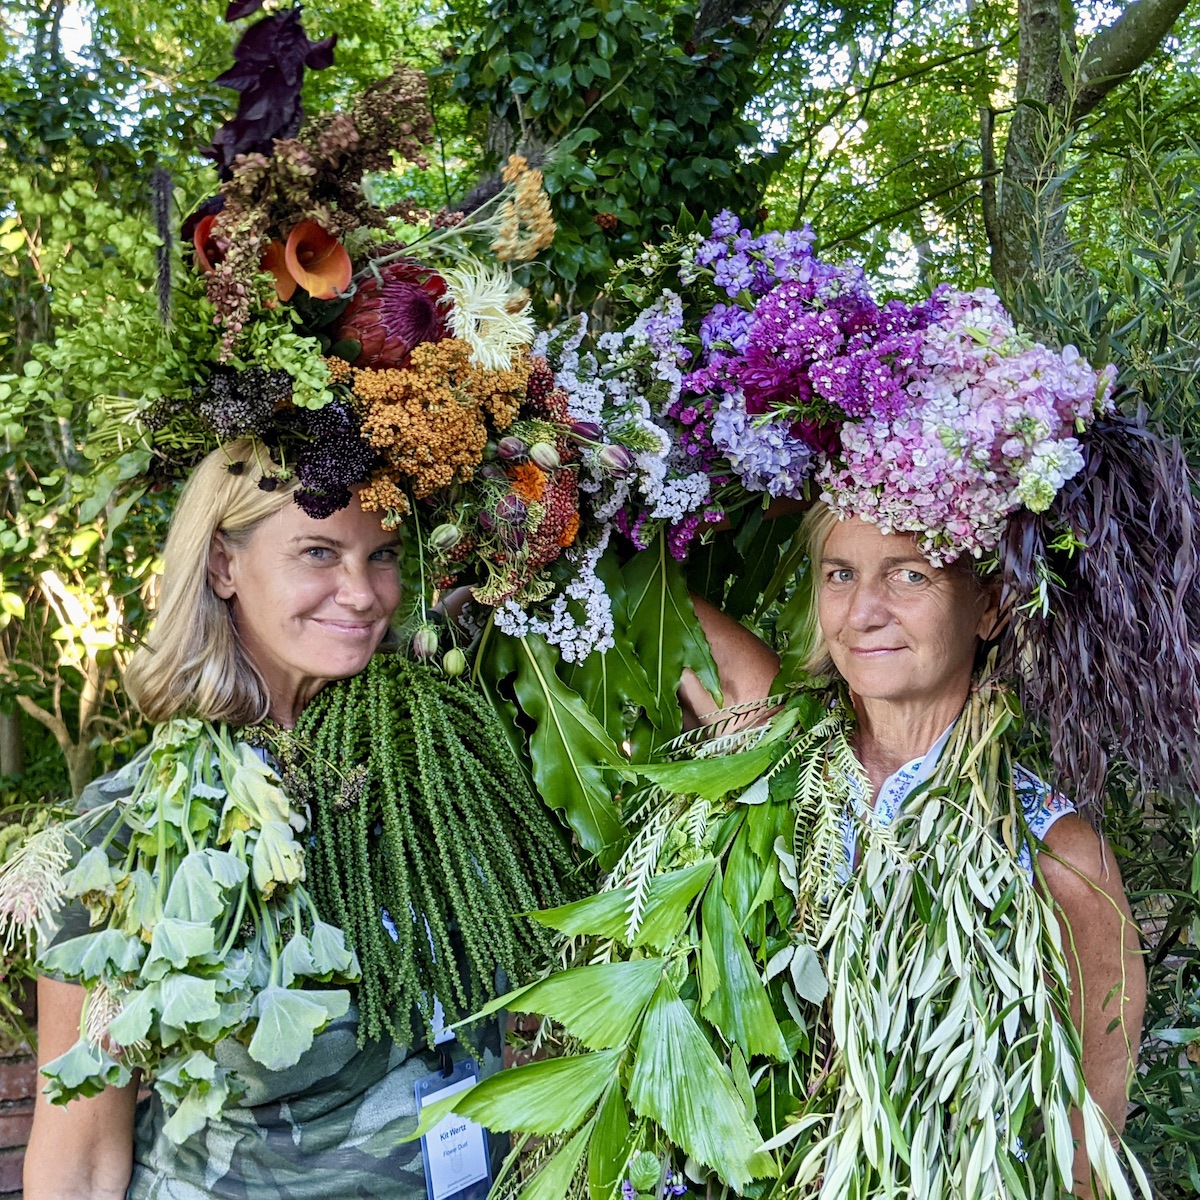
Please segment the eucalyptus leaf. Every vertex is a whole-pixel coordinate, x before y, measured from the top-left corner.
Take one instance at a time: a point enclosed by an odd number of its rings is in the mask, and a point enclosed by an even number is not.
[[[172,1143],[180,1145],[201,1131],[209,1121],[218,1118],[228,1099],[228,1087],[223,1079],[211,1086],[193,1085],[188,1091],[179,1105],[163,1125],[163,1134]]]
[[[103,848],[96,846],[86,851],[75,866],[63,875],[59,885],[62,896],[74,898],[94,893],[110,896],[114,894],[122,873],[112,865],[107,853]]]

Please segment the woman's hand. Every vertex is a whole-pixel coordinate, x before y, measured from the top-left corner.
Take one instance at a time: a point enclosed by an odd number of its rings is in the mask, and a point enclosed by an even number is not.
[[[744,627],[699,596],[693,595],[692,600],[696,616],[707,638],[715,661],[723,695],[722,706],[727,708],[764,699],[771,694],[772,684],[779,670],[779,659],[773,650]],[[679,691],[679,698],[683,711],[683,729],[688,730],[707,723],[705,718],[719,707],[716,699],[709,694],[693,671],[685,669]],[[752,717],[746,724],[758,723]]]
[[[23,1183],[25,1200],[124,1200],[132,1172],[134,1115],[139,1081],[136,1075],[132,1083],[120,1089],[111,1088],[92,1098],[74,1100],[65,1106],[51,1105],[40,1095],[36,1102],[32,1130],[25,1158]],[[38,981],[38,1058],[40,1067],[67,1051],[78,1040],[85,988],[40,977]]]
[[[1067,815],[1055,822],[1044,835],[1045,849],[1039,856],[1039,869],[1057,909],[1071,982],[1071,1016],[1082,1037],[1084,1077],[1089,1091],[1104,1112],[1115,1135],[1125,1126],[1129,1082],[1135,1072],[1145,1001],[1146,981],[1137,932],[1113,852],[1088,824],[1077,816]],[[1092,1185],[1080,1113],[1071,1117],[1076,1141],[1074,1195],[1090,1199],[1097,1194]]]

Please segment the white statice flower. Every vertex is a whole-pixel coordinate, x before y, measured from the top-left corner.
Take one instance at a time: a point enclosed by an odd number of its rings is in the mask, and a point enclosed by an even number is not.
[[[532,344],[537,332],[527,292],[516,286],[510,270],[491,268],[479,262],[465,260],[461,265],[440,271],[453,304],[447,319],[452,335],[466,342],[472,349],[472,361],[487,370],[505,370],[509,368],[517,351]]]
[[[529,613],[510,599],[496,611],[496,625],[503,632],[515,638],[537,633],[558,649],[565,662],[581,662],[594,652],[603,652],[614,646],[614,624],[611,603],[606,587],[596,574],[596,568],[609,542],[612,527],[605,525],[596,544],[588,548],[573,548],[568,554],[574,568],[571,580],[550,605],[548,616],[544,617]],[[577,620],[569,605],[574,600],[584,609],[582,621]]]
[[[61,878],[70,866],[72,857],[64,827],[55,823],[35,834],[0,869],[0,931],[3,935],[6,954],[12,952],[18,935],[23,938],[28,955],[32,955],[34,939],[44,943],[57,929],[57,914],[62,905]]]

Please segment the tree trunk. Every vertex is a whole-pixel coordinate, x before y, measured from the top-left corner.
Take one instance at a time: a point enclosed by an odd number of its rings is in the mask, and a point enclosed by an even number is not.
[[[0,775],[12,776],[22,774],[24,767],[24,747],[20,717],[17,712],[6,713],[0,712]]]
[[[1010,294],[1035,275],[1063,270],[1072,263],[1062,185],[1066,153],[1072,135],[1083,118],[1160,47],[1188,0],[1133,0],[1110,25],[1097,32],[1081,52],[1077,53],[1074,9],[1060,0],[1018,0],[1019,51],[1015,110],[1011,119],[999,185],[985,180],[983,199],[985,224],[990,244],[993,275],[1002,294]],[[981,122],[985,174],[994,160],[992,134],[993,112],[984,109]],[[1071,66],[1064,79],[1064,61]]]

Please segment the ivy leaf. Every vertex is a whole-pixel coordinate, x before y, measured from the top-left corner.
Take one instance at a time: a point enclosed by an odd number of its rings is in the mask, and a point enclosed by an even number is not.
[[[715,1170],[722,1179],[739,1192],[754,1178],[771,1177],[776,1169],[770,1157],[757,1151],[763,1139],[748,1118],[731,1074],[718,1057],[668,978],[662,979],[642,1028],[629,1087],[629,1102],[638,1115],[658,1122],[671,1140],[691,1156]]]
[[[317,977],[326,980],[335,976],[349,980],[357,978],[360,974],[359,964],[353,950],[347,947],[344,933],[340,928],[317,920],[314,925],[310,940],[310,945],[313,963],[313,974]]]
[[[530,742],[534,779],[541,797],[552,807],[560,810],[585,849],[605,862],[624,841],[627,834],[606,779],[606,772],[625,763],[615,743],[576,693],[565,686],[555,672],[556,654],[540,636],[530,635],[519,639],[518,662],[514,688],[522,712],[536,724]]]
[[[161,981],[161,1014],[163,1023],[181,1030],[220,1015],[220,1007],[216,1001],[214,980],[187,974],[171,974]]]
[[[215,930],[211,925],[204,922],[185,921],[177,918],[163,918],[153,930],[150,952],[142,971],[142,978],[148,981],[161,979],[173,968],[177,970],[185,968],[190,961],[212,953],[215,948]]]
[[[249,1056],[269,1070],[282,1070],[295,1065],[312,1044],[314,1035],[330,1022],[348,1012],[350,997],[346,990],[298,991],[270,984],[256,995],[248,1015],[251,1020],[257,1018],[257,1025],[248,1047]]]
[[[131,1071],[100,1047],[80,1038],[67,1052],[40,1068],[40,1073],[48,1079],[48,1084],[44,1091],[50,1102],[62,1104],[74,1098],[95,1096],[108,1087],[121,1087],[131,1081]]]
[[[252,858],[254,883],[264,897],[270,898],[278,884],[291,885],[304,877],[303,851],[295,839],[291,826],[286,822],[271,818],[264,822],[255,841]]]
[[[702,926],[700,968],[703,1017],[720,1029],[726,1040],[735,1043],[748,1059],[761,1054],[782,1062],[788,1058],[787,1047],[773,1012],[770,998],[763,985],[744,938],[724,897],[719,867],[712,885],[707,889],[702,906]]]
[[[60,975],[73,981],[90,983],[106,974],[126,974],[137,971],[145,948],[139,939],[131,937],[116,929],[107,929],[77,937],[51,947],[41,959],[41,964],[47,973]]]

